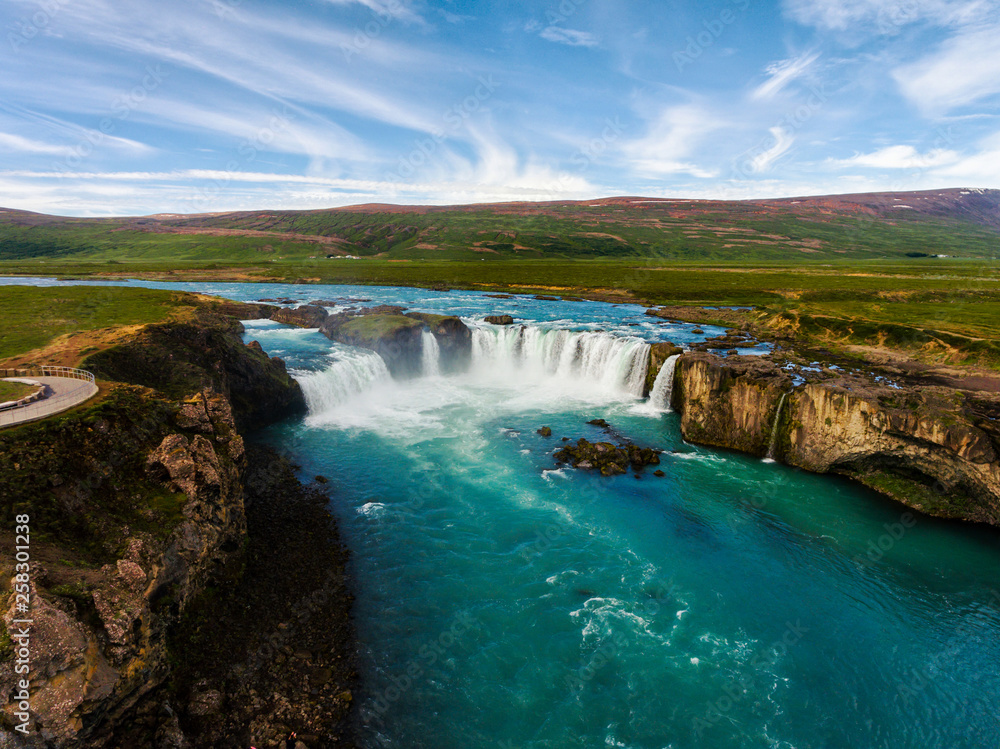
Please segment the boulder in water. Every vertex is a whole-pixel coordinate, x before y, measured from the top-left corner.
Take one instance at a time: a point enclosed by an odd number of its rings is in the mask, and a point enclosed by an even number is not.
[[[584,470],[599,470],[603,476],[621,475],[627,473],[630,467],[633,471],[639,471],[647,465],[659,464],[658,451],[651,448],[644,448],[634,445],[618,445],[608,442],[591,443],[585,439],[581,439],[574,445],[568,445],[556,451],[554,457],[558,463],[570,463],[573,467]]]
[[[425,328],[429,328],[437,341],[440,351],[441,372],[447,373],[465,370],[471,359],[471,332],[458,317],[423,313],[404,313],[406,307],[381,305],[373,308],[352,310],[328,316],[320,327],[321,332],[332,340],[369,349],[376,352],[384,359],[391,374],[395,377],[411,377],[421,375],[423,350],[422,333]]]
[[[537,430],[538,434],[544,437],[550,437],[552,434],[552,430],[549,426],[544,426]]]
[[[510,315],[505,314],[503,315],[491,315],[484,318],[485,323],[503,326],[512,325],[514,324],[514,318]]]

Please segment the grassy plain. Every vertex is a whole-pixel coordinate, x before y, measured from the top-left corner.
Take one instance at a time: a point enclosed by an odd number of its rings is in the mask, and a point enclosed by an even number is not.
[[[19,383],[0,381],[0,403],[17,400],[31,394],[38,388],[35,386]]]
[[[0,286],[0,361],[44,347],[60,336],[83,333],[120,326],[140,325],[164,320],[184,309],[190,308],[191,303],[184,294],[159,290],[85,286],[39,288],[24,286]]]
[[[973,363],[992,367],[1000,363],[1000,265],[991,260],[919,258],[897,260],[747,263],[668,262],[660,258],[621,260],[508,260],[504,262],[421,260],[401,262],[381,257],[356,260],[316,260],[257,263],[130,262],[111,266],[94,262],[0,261],[0,274],[52,275],[93,279],[135,277],[177,281],[223,281],[394,285],[588,297],[656,305],[753,307],[761,326],[829,344],[899,347],[934,362]],[[144,303],[137,299],[116,314],[141,319]],[[95,293],[95,289],[57,294],[58,300],[79,296],[78,305]],[[78,319],[81,313],[54,309],[52,317]],[[99,293],[108,305],[115,301],[114,291],[103,290]],[[0,335],[0,355],[9,346]],[[96,328],[101,318],[87,313]],[[5,309],[9,297],[0,296]]]

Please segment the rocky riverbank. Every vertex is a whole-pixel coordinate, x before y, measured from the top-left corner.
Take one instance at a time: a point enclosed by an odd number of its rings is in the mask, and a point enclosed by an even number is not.
[[[992,393],[910,382],[904,377],[889,377],[861,366],[851,368],[757,357],[720,357],[706,353],[686,353],[677,361],[672,406],[680,413],[682,433],[690,442],[739,450],[762,457],[767,456],[811,471],[846,475],[927,514],[1000,525],[1000,397]]]
[[[245,446],[243,433],[305,409],[301,391],[279,360],[269,358],[258,346],[243,346],[238,321],[201,309],[192,320],[148,326],[83,363],[103,381],[100,399],[67,414],[0,433],[0,482],[5,487],[0,507],[10,529],[16,514],[30,515],[32,627],[31,708],[27,737],[16,731],[10,696],[14,683],[11,632],[17,614],[12,592],[13,559],[1,557],[3,629],[0,633],[0,745],[15,747],[269,747],[296,730],[306,746],[351,746],[347,725],[353,679],[352,645],[342,551],[318,487],[303,488],[281,458]]]

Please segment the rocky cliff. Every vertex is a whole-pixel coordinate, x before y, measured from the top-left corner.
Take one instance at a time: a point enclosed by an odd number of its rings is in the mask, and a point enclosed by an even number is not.
[[[683,436],[692,442],[734,449],[763,457],[771,453],[774,458],[810,471],[845,474],[914,508],[932,514],[1000,525],[1000,431],[997,427],[1000,400],[987,394],[893,382],[863,371],[811,367],[801,370],[756,357],[719,357],[701,352],[682,356],[675,371],[674,408],[680,413]]]
[[[11,698],[15,684],[12,637],[19,614],[12,594],[14,561],[7,553],[0,557],[0,606],[4,625],[0,630],[0,747],[230,746],[202,736],[195,719],[198,703],[181,702],[175,667],[182,657],[174,645],[190,608],[222,580],[240,580],[248,540],[244,485],[248,466],[241,429],[255,428],[304,408],[302,393],[281,362],[241,342],[239,323],[207,312],[188,322],[148,326],[129,340],[84,362],[104,380],[99,400],[58,417],[0,432],[0,511],[9,530],[15,515],[29,515],[31,532],[31,705],[27,736],[18,731]],[[277,741],[272,724],[262,719],[256,739],[263,744]],[[223,708],[227,696],[219,692],[217,709]],[[235,747],[252,738],[248,728]]]

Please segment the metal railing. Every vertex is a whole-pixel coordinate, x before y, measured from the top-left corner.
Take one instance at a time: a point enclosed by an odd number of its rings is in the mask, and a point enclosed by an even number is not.
[[[94,374],[88,371],[67,367],[47,366],[12,369],[0,369],[0,378],[54,378],[78,380],[82,384],[69,390],[54,392],[53,383],[40,383],[46,386],[47,397],[0,411],[0,427],[29,422],[62,412],[89,399],[98,392]]]
[[[6,369],[0,368],[0,379],[6,378],[25,377],[59,377],[85,380],[91,383],[95,382],[95,375],[88,371],[69,367],[55,366],[40,366],[26,368]]]

